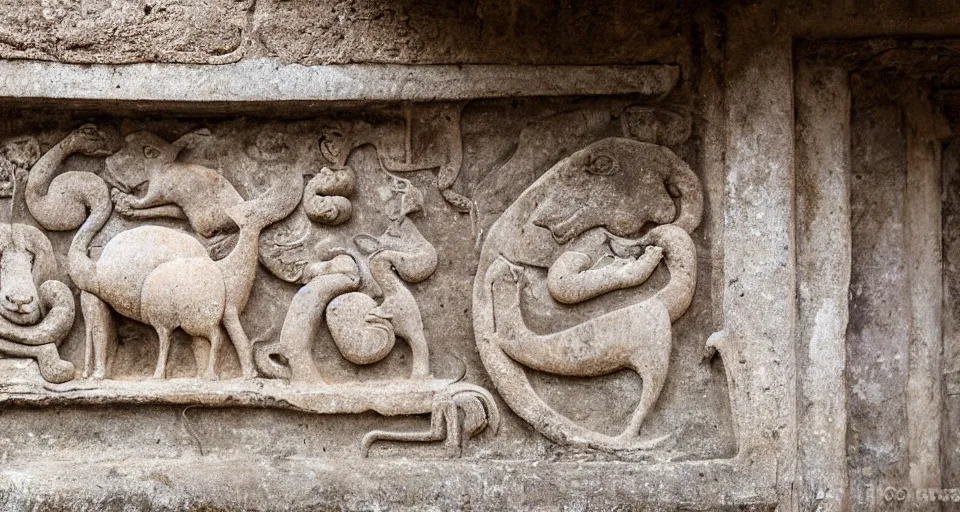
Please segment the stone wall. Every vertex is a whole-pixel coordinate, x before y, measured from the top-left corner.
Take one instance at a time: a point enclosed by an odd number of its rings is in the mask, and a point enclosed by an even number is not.
[[[960,498],[956,244],[960,46],[960,8],[953,2],[688,2],[385,2],[44,0],[7,5],[0,18],[0,510],[107,510],[950,510]]]

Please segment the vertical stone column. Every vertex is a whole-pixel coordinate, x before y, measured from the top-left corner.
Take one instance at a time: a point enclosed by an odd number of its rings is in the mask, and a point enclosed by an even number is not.
[[[727,166],[724,236],[723,353],[733,397],[733,410],[741,462],[750,465],[762,460],[776,460],[776,467],[755,468],[759,472],[767,472],[783,503],[790,503],[782,510],[796,510],[791,488],[795,473],[796,415],[794,327],[796,318],[794,232],[794,126],[792,37],[778,22],[776,15],[758,6],[744,6],[731,13],[725,66],[727,118],[726,162]]]
[[[927,98],[911,84],[904,88],[904,110],[906,125],[906,183],[904,203],[905,221],[904,259],[908,286],[909,360],[908,364],[907,399],[909,470],[910,485],[914,488],[939,488],[941,484],[940,456],[942,396],[942,344],[941,321],[942,304],[941,235],[941,140],[948,132],[942,120],[936,116]]]
[[[800,64],[797,69],[795,86],[797,123],[796,147],[797,200],[798,354],[798,467],[801,483],[798,497],[800,510],[839,511],[849,508],[846,450],[847,413],[845,371],[851,259],[850,194],[850,118],[851,100],[847,70],[840,68]]]
[[[960,139],[955,137],[943,151],[941,168],[943,180],[942,237],[943,292],[944,296],[942,332],[943,338],[943,353],[942,357],[944,406],[941,433],[941,467],[943,488],[960,488]]]
[[[877,509],[876,490],[891,486],[905,486],[907,482],[906,393],[909,330],[906,319],[908,309],[906,271],[904,266],[906,241],[904,210],[906,154],[902,110],[893,99],[898,95],[889,89],[888,81],[875,76],[855,74],[849,78],[852,97],[851,130],[851,273],[849,318],[846,353],[848,474],[853,511],[872,511]]]

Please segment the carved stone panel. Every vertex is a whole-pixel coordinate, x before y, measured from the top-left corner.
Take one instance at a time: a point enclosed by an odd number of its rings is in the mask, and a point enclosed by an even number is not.
[[[305,103],[296,97],[253,103],[201,103],[196,107],[152,99],[131,110],[121,97],[100,101],[80,85],[63,109],[53,100],[33,105],[26,121],[4,124],[0,182],[6,216],[0,236],[0,402],[10,406],[55,406],[78,419],[101,406],[125,406],[131,425],[116,441],[116,452],[154,458],[167,452],[135,440],[171,410],[179,414],[181,450],[229,456],[248,449],[257,455],[373,459],[462,457],[488,463],[521,459],[673,464],[682,472],[699,471],[688,461],[711,461],[704,470],[746,486],[739,464],[725,340],[719,330],[712,259],[718,214],[700,165],[697,118],[677,69],[668,65],[601,71],[615,82],[591,82],[584,70],[466,69],[478,79],[450,86],[434,100],[386,87],[391,68],[350,69],[370,79],[371,96]],[[16,409],[19,433],[44,422],[48,409]],[[14,458],[51,452],[28,440],[4,449]],[[315,74],[335,87],[343,74]],[[556,76],[552,90],[534,78]],[[279,96],[303,93],[281,87]]]

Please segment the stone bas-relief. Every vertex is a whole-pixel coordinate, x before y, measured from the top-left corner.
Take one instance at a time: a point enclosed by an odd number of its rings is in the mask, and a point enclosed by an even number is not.
[[[325,414],[374,410],[386,415],[432,414],[433,422],[428,434],[376,430],[362,439],[364,455],[375,441],[445,441],[449,453],[459,456],[463,441],[488,427],[499,428],[497,404],[484,388],[452,380],[435,380],[429,370],[429,350],[416,300],[403,283],[427,280],[437,267],[437,252],[408,217],[422,208],[423,196],[409,181],[385,174],[383,210],[390,223],[383,235],[357,234],[352,245],[333,248],[330,259],[298,263],[302,288],[293,298],[277,342],[252,343],[241,320],[256,280],[261,232],[300,207],[308,219],[329,228],[348,221],[355,179],[349,166],[311,168],[309,159],[298,158],[285,133],[263,127],[244,151],[264,185],[264,192],[246,200],[217,169],[179,160],[180,154],[190,143],[200,146],[215,136],[207,129],[191,132],[170,143],[157,134],[142,130],[122,135],[115,126],[86,124],[74,130],[38,158],[29,171],[19,168],[14,173],[23,180],[17,201],[45,230],[75,232],[66,256],[68,276],[79,290],[84,342],[83,370],[76,375],[73,363],[59,359],[56,345],[64,339],[74,322],[74,296],[63,282],[44,279],[56,265],[51,245],[39,228],[21,224],[5,225],[0,271],[5,339],[0,347],[7,356],[35,358],[44,380],[65,386],[45,389],[68,400],[104,403],[128,401],[208,405],[227,403],[268,404],[275,400],[292,409]],[[363,366],[386,358],[400,336],[413,350],[411,378],[380,382],[379,388],[364,388],[363,383],[330,384],[314,364],[312,350],[316,328],[325,323],[345,360]],[[109,359],[117,343],[117,315],[151,326],[158,344],[155,372],[146,381],[115,379]],[[191,338],[197,377],[211,384],[167,378],[173,334],[177,329]],[[95,259],[90,248],[113,216],[138,221],[165,219],[184,221],[182,228],[145,224],[118,232],[104,242]],[[240,365],[239,379],[219,388],[222,342],[229,341]],[[94,172],[62,169],[75,153],[102,160],[102,169]],[[285,379],[286,386],[261,382],[260,374]],[[256,395],[256,399],[217,397],[217,393]]]
[[[16,198],[11,202],[10,223],[0,226],[0,353],[9,357],[24,357],[36,360],[41,378],[52,383],[64,383],[74,378],[75,369],[73,364],[60,358],[57,346],[65,339],[74,321],[75,307],[73,296],[66,284],[53,278],[58,266],[50,242],[40,230],[31,225],[15,222],[19,212],[17,207],[24,208],[22,193],[26,171],[20,166],[11,177],[11,194]],[[26,139],[15,143],[24,143],[36,149],[36,140]]]
[[[0,388],[6,402],[33,404],[154,404],[174,406],[281,408],[331,418],[373,411],[384,418],[354,435],[363,456],[397,452],[397,442],[442,442],[442,449],[417,453],[458,457],[471,452],[530,458],[555,449],[555,456],[701,458],[731,455],[729,406],[721,361],[704,359],[704,344],[714,325],[690,317],[700,279],[697,255],[706,241],[697,231],[705,203],[700,179],[683,158],[691,121],[683,109],[628,96],[588,100],[531,100],[504,110],[505,100],[357,107],[298,121],[216,118],[207,120],[95,118],[55,120],[56,129],[9,136],[5,154],[11,170],[11,240],[0,261],[0,288],[17,285],[1,314],[28,336],[10,334],[0,352],[22,361],[0,367]],[[389,417],[422,417],[423,428],[393,428]],[[40,271],[42,255],[64,270],[57,280]],[[683,404],[705,395],[717,399],[691,414]],[[557,137],[536,138],[539,128],[548,127]],[[621,394],[615,403],[595,397]],[[33,267],[19,254],[34,254]]]
[[[696,249],[689,235],[699,224],[702,208],[702,193],[697,177],[682,160],[665,147],[625,138],[606,138],[583,148],[555,165],[515,201],[492,227],[483,248],[474,294],[475,322],[479,347],[485,365],[510,406],[545,435],[559,442],[580,443],[603,449],[639,449],[656,445],[659,439],[641,440],[640,427],[656,402],[666,379],[673,340],[671,326],[690,306],[696,286]],[[581,427],[550,408],[528,384],[522,366],[559,375],[591,377],[629,367],[643,378],[643,392],[624,432],[613,438]],[[547,284],[550,296],[559,303],[577,304],[610,292],[643,284],[662,260],[670,272],[670,281],[650,298],[605,314],[565,330],[549,334],[537,334],[525,324],[520,303],[525,266],[548,267]],[[638,239],[622,238],[637,232],[649,222],[660,224]],[[679,209],[669,193],[671,189],[679,194]]]

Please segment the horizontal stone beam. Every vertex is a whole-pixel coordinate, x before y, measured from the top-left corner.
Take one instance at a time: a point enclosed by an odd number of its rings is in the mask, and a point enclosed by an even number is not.
[[[377,65],[373,64],[308,66],[280,63],[274,60],[258,59],[217,66],[170,64],[138,64],[115,66],[66,64],[41,61],[0,60],[0,99],[128,101],[186,103],[215,102],[390,101],[450,101],[482,98],[636,94],[657,96],[669,93],[679,80],[680,67],[668,65],[606,66],[410,65]]]
[[[450,390],[484,390],[467,384],[455,384],[448,380],[427,380],[414,382],[409,380],[381,381],[370,383],[348,383],[319,387],[315,385],[293,385],[271,380],[243,381],[208,381],[196,379],[173,379],[153,381],[122,381],[106,380],[95,382],[78,380],[59,385],[42,383],[38,374],[33,379],[17,379],[12,383],[0,383],[0,407],[7,405],[101,405],[106,404],[153,405],[187,405],[209,407],[262,407],[286,409],[317,414],[356,414],[372,410],[386,416],[432,413],[437,395]],[[24,360],[4,360],[5,364],[0,366],[8,369]]]

